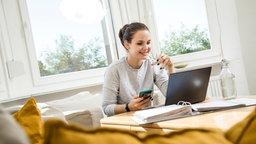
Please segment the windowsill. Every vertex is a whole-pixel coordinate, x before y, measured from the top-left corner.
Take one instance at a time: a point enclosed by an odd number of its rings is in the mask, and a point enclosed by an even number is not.
[[[103,82],[102,80],[101,82],[100,82],[85,86],[76,86],[72,85],[71,87],[71,85],[65,88],[52,90],[42,92],[38,92],[30,95],[24,95],[16,97],[0,100],[0,103],[4,104],[5,103],[13,103],[11,102],[26,100],[32,97],[38,97],[42,99],[42,97],[52,95],[59,95],[59,93],[63,93],[63,97],[71,96],[67,94],[70,94],[68,93],[83,91],[88,91],[92,92],[88,89],[94,87],[101,87]],[[87,90],[84,90],[85,89]]]
[[[44,83],[44,81],[38,85],[34,85],[29,92],[29,93],[21,95],[9,96],[0,100],[0,103],[15,101],[28,98],[33,96],[34,97],[42,96],[47,95],[52,95],[57,93],[64,92],[74,91],[78,89],[88,89],[88,88],[102,85],[103,83],[104,75],[103,77],[104,72],[104,68],[102,68],[98,70],[92,70],[92,72],[91,73],[83,74],[83,72],[78,72],[72,75],[68,74],[68,79],[64,79],[63,77],[59,78],[58,76],[56,77],[54,76],[47,81],[45,81],[49,83]]]
[[[103,81],[103,75],[92,78],[92,79],[89,80],[89,78],[85,79],[81,79],[76,81],[72,83],[66,83],[64,82],[51,85],[45,85],[42,87],[34,87],[33,91],[30,94],[16,97],[0,100],[1,103],[13,101],[22,99],[27,98],[33,96],[39,96],[52,94],[61,92],[70,91],[77,90],[75,89],[88,88],[94,86],[98,86],[102,85]],[[220,66],[221,64],[221,58],[219,57],[210,57],[212,58],[203,59],[199,59],[191,61],[185,62],[187,61],[182,62],[178,62],[173,65],[177,66],[185,64],[187,65],[187,66],[183,68],[175,68],[176,73],[177,72],[180,72],[190,70],[207,67],[212,66]]]
[[[103,75],[99,76],[98,76],[95,78],[90,80],[88,78],[85,83],[84,79],[83,81],[79,80],[74,83],[68,84],[64,84],[60,89],[61,84],[55,85],[57,86],[52,85],[51,87],[55,87],[55,89],[48,88],[50,89],[48,91],[44,91],[39,87],[35,88],[32,94],[34,95],[32,96],[38,96],[47,94],[51,94],[65,91],[69,91],[77,89],[90,87],[93,86],[102,85],[103,83],[103,79],[104,79]],[[221,63],[221,58],[219,57],[211,57],[213,58],[204,59],[200,59],[192,61],[180,63],[176,63],[174,64],[175,66],[183,64],[187,64],[187,66],[183,68],[178,68],[180,69],[175,68],[175,71],[178,72],[190,70],[207,67],[212,66],[219,66]],[[46,87],[42,88],[45,89]],[[92,80],[94,81],[92,82],[91,80]],[[80,84],[83,83],[82,85]]]
[[[178,67],[180,66],[182,67],[182,65],[187,65],[187,66],[183,68],[175,68],[175,72],[178,72],[190,70],[202,68],[212,66],[220,65],[221,63],[221,58],[219,57],[211,57],[213,58],[205,59],[200,59],[192,61],[179,63],[176,63],[175,62],[174,67]]]

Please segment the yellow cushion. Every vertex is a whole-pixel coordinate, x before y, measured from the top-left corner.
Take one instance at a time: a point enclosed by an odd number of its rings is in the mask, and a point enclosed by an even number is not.
[[[231,142],[225,138],[224,134],[221,130],[213,129],[196,128],[194,129],[184,129],[179,131],[175,131],[168,134],[162,135],[164,136],[155,135],[151,135],[147,136],[146,141],[145,140],[144,144],[231,144]]]
[[[31,144],[37,144],[42,143],[43,133],[43,123],[39,109],[37,107],[36,102],[34,98],[32,98],[27,101],[27,102],[19,111],[13,114],[13,116],[21,126],[22,126],[29,137],[30,141]]]
[[[226,137],[231,141],[234,143],[245,144],[251,144],[256,142],[256,108],[254,111],[243,120],[232,127],[226,132]]]
[[[198,144],[202,143],[213,144],[231,144],[225,137],[224,133],[219,130],[207,129],[187,129],[162,135],[158,134],[154,134],[148,135],[141,137],[135,133],[128,131],[115,129],[103,128],[90,129],[86,129],[80,126],[72,124],[68,124],[60,120],[56,119],[50,119],[45,122],[44,127],[45,131],[44,140],[45,138],[44,144],[103,144],[151,144],[162,143],[169,144],[173,143],[184,144]]]

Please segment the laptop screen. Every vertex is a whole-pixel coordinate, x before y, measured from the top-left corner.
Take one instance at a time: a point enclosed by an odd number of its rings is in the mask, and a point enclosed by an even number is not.
[[[203,101],[205,100],[209,81],[210,76],[212,67],[205,67],[207,68],[203,68],[192,70],[180,72],[169,74],[169,79],[166,97],[166,100],[165,105],[177,104],[179,101],[183,101],[190,102],[191,104]]]

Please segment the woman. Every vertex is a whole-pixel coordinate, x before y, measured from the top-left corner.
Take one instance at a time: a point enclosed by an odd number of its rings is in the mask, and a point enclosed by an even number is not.
[[[154,70],[150,59],[148,59],[151,49],[151,40],[150,33],[148,28],[145,24],[137,22],[132,23],[124,25],[119,32],[119,37],[123,46],[127,51],[128,55],[113,63],[106,70],[103,88],[103,103],[102,105],[104,113],[108,116],[130,111],[134,111],[139,110],[144,108],[150,104],[150,98],[144,99],[139,97],[139,92],[143,90],[153,89],[154,84],[160,89],[163,94],[166,94],[168,81],[168,73],[158,73]],[[173,65],[169,57],[163,54],[158,57],[158,58],[154,64],[161,66],[159,69],[163,70],[166,66],[169,74],[173,73]]]

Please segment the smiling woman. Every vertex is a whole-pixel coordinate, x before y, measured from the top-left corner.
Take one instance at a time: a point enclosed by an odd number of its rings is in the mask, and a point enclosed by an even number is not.
[[[133,111],[142,109],[149,105],[150,105],[151,97],[144,98],[139,96],[140,92],[146,90],[150,90],[150,94],[154,88],[152,87],[155,85],[160,89],[163,94],[165,94],[167,89],[168,78],[168,74],[171,74],[173,71],[173,67],[170,58],[163,54],[160,55],[155,62],[155,64],[160,65],[159,69],[163,69],[167,68],[167,72],[157,73],[152,66],[151,60],[149,59],[149,55],[151,51],[151,35],[148,27],[144,23],[138,22],[132,22],[121,27],[118,34],[122,45],[127,51],[127,56],[123,57],[117,61],[113,63],[108,67],[104,76],[103,93],[103,109],[106,115],[108,116],[125,112]]]

